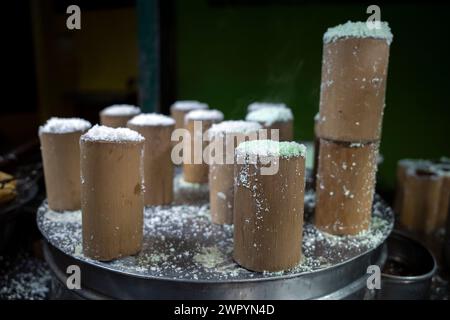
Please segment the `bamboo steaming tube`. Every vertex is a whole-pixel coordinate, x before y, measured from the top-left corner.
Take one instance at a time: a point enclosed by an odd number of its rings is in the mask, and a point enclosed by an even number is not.
[[[368,229],[371,220],[372,204],[374,193],[377,165],[378,143],[356,144],[333,142],[321,139],[320,144],[318,171],[316,185],[315,225],[319,229],[335,235],[355,235]]]
[[[129,120],[135,116],[141,113],[140,108],[132,105],[113,105],[103,109],[100,113],[100,121],[102,125],[114,128],[122,127],[126,127]]]
[[[141,114],[131,119],[128,123],[129,128],[138,132],[145,138],[144,149],[144,178],[145,184],[144,205],[165,205],[171,203],[173,199],[173,164],[171,158],[171,135],[174,128],[175,122],[172,118],[159,114]]]
[[[237,121],[225,121],[218,124],[213,124],[211,128],[208,130],[208,134],[211,146],[217,145],[223,152],[219,155],[210,158],[209,169],[210,208],[212,222],[218,224],[233,224],[234,188],[234,152],[239,143],[248,140],[257,140],[258,130],[262,128],[257,122]]]
[[[289,108],[285,107],[267,107],[258,109],[247,114],[246,119],[248,121],[257,122],[261,124],[264,128],[269,130],[268,134],[268,138],[274,140],[285,141],[289,141],[293,140],[293,116],[292,112]],[[279,129],[278,137],[272,135],[270,129]]]
[[[184,128],[185,122],[185,117],[188,112],[195,110],[204,110],[210,108],[207,104],[196,101],[186,100],[182,101],[178,101],[173,104],[172,105],[170,109],[171,115],[173,119],[175,119],[176,123],[175,125],[175,129],[179,129]]]
[[[224,118],[223,113],[217,110],[194,110],[185,115],[185,127],[188,131],[190,135],[190,141],[186,143],[186,147],[183,151],[183,176],[185,181],[191,183],[208,183],[208,175],[209,169],[207,163],[203,157],[204,149],[207,144],[204,138],[204,133],[215,123],[221,122]]]
[[[80,197],[80,153],[79,140],[81,135],[92,126],[89,122],[78,118],[51,118],[44,125],[39,128],[39,135],[43,162],[44,174],[48,204],[51,209],[57,211],[68,211],[79,210],[81,206]]]
[[[380,22],[380,28],[369,29],[366,22],[349,22],[329,29],[323,36],[324,45],[323,50],[319,130],[322,138],[338,141],[355,142],[372,142],[380,139],[383,113],[385,102],[385,93],[390,45],[393,37],[387,22]]]
[[[95,126],[80,138],[81,154],[81,176],[82,186],[81,190],[83,251],[85,255],[96,260],[107,261],[117,258],[138,253],[141,249],[143,233],[143,212],[144,208],[143,185],[143,157],[144,137],[135,131],[125,128],[113,128],[102,126]]]
[[[278,271],[290,269],[299,264],[301,256],[304,202],[305,176],[305,158],[306,150],[305,146],[292,142],[281,142],[269,140],[255,140],[241,143],[236,149],[234,205],[234,260],[244,268],[254,271]]]

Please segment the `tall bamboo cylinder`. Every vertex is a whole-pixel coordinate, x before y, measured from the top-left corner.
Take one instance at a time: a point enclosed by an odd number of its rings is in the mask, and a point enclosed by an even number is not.
[[[90,123],[82,119],[74,118],[51,118],[44,125],[39,128],[39,136],[41,145],[41,149],[48,205],[50,209],[57,211],[68,211],[79,210],[81,207],[80,194],[81,190],[80,181],[80,153],[79,140],[82,134],[91,127]]]
[[[257,122],[237,121],[225,121],[218,124],[214,124],[208,131],[210,142],[210,146],[217,146],[217,150],[222,146],[222,156],[210,159],[209,168],[210,209],[212,222],[218,224],[233,224],[234,190],[234,152],[239,143],[244,141],[257,139],[257,131],[262,128]]]
[[[82,186],[81,190],[83,251],[86,256],[97,260],[106,261],[138,253],[141,249],[143,235],[144,187],[143,156],[144,138],[138,133],[127,128],[119,128],[115,129],[103,126],[95,126],[81,137],[80,143],[81,149],[81,174]]]
[[[261,124],[264,128],[269,130],[268,133],[268,138],[273,140],[286,141],[293,141],[293,116],[292,112],[289,108],[285,107],[267,107],[258,109],[247,114],[246,119],[248,121],[257,122]],[[279,130],[278,137],[272,135],[271,129]]]
[[[417,168],[412,167],[407,170],[404,178],[403,187],[403,201],[400,213],[400,224],[409,231],[428,234],[436,230],[439,217],[439,202],[443,180],[441,175],[435,169],[431,167],[429,169]]]
[[[241,143],[236,150],[236,156],[235,177],[236,181],[234,201],[234,247],[233,258],[240,266],[253,271],[278,271],[290,269],[299,264],[301,258],[305,177],[305,147],[294,142],[279,142],[268,140],[259,140]],[[267,160],[279,169],[269,174],[264,174],[263,167],[267,167]]]
[[[383,113],[385,102],[385,94],[390,44],[393,38],[387,22],[380,22],[380,29],[369,29],[366,22],[346,22],[348,23],[328,29],[324,36],[321,91],[320,100],[320,118],[319,125],[321,138],[337,141],[354,142],[372,142],[380,139]]]
[[[176,124],[175,125],[175,129],[179,129],[184,128],[185,124],[185,117],[188,112],[195,110],[204,110],[210,108],[207,104],[196,101],[186,100],[182,101],[177,101],[173,104],[172,105],[170,109],[171,115],[171,117],[175,119]]]
[[[100,113],[100,121],[101,125],[102,125],[114,128],[122,127],[126,127],[129,120],[137,115],[141,113],[140,108],[132,105],[113,105],[103,109]]]
[[[353,235],[368,230],[371,219],[372,205],[374,193],[377,165],[378,143],[359,144],[341,143],[320,139],[320,147],[318,171],[316,185],[315,225],[319,229],[334,235]]]
[[[128,123],[129,128],[138,132],[145,138],[144,149],[144,179],[145,183],[144,204],[148,206],[153,205],[163,205],[170,204],[173,199],[173,163],[171,159],[171,135],[174,130],[175,122],[172,118],[158,114],[142,114],[131,119]]]
[[[217,110],[194,110],[185,115],[185,128],[190,132],[190,143],[188,143],[187,148],[182,151],[187,152],[187,156],[183,159],[188,159],[183,164],[183,176],[185,181],[191,183],[208,183],[208,177],[209,167],[206,161],[204,161],[203,156],[204,150],[208,144],[204,136],[205,132],[215,123],[221,122],[223,119],[223,113]]]

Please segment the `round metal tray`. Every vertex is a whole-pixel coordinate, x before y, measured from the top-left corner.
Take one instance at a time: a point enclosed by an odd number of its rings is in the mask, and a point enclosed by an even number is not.
[[[238,266],[232,259],[233,237],[233,227],[215,225],[210,222],[207,186],[185,183],[178,173],[175,178],[175,200],[173,206],[147,207],[144,216],[144,238],[142,251],[138,255],[119,259],[109,262],[99,262],[83,256],[81,244],[81,211],[60,213],[50,211],[44,202],[38,211],[37,218],[38,226],[48,243],[45,253],[48,262],[61,283],[65,283],[67,265],[77,265],[81,268],[81,289],[75,293],[84,298],[159,299],[338,299],[356,297],[362,298],[365,292],[368,266],[374,264],[383,265],[387,255],[382,245],[393,228],[393,214],[389,207],[377,196],[374,202],[372,222],[369,231],[356,236],[337,237],[320,232],[309,222],[314,206],[314,193],[310,189],[305,195],[305,218],[303,248],[303,258],[299,266],[285,272],[252,272]]]

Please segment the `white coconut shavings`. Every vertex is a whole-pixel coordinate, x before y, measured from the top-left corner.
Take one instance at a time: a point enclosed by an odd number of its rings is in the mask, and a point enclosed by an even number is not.
[[[287,105],[283,103],[278,103],[260,102],[254,102],[250,104],[249,103],[247,110],[247,112],[252,112],[260,109],[267,108],[287,108]]]
[[[102,116],[103,115],[112,116],[130,116],[139,114],[141,111],[139,107],[133,105],[121,104],[119,105],[113,105],[106,108],[101,111]]]
[[[323,37],[323,42],[328,43],[333,42],[339,39],[354,38],[370,38],[386,40],[388,44],[392,44],[393,36],[387,22],[380,22],[380,28],[375,28],[369,29],[367,22],[354,22],[348,21],[347,23],[343,24],[330,28],[326,32]]]
[[[269,126],[276,122],[285,122],[293,120],[293,115],[291,109],[287,108],[275,108],[271,107],[269,108],[264,108],[251,112],[246,116],[246,120],[249,121],[258,122],[264,124],[265,126]]]
[[[173,105],[172,103],[171,109],[176,110],[183,111],[187,111],[201,109],[207,109],[209,108],[208,104],[199,102],[200,101],[189,100],[185,100],[183,101],[176,101]]]
[[[64,118],[52,117],[42,126],[39,127],[39,134],[45,133],[62,134],[64,133],[79,132],[85,131],[91,127],[91,123],[83,119],[77,118]]]
[[[255,140],[251,141],[242,142],[236,149],[236,155],[239,157],[253,156],[268,157],[279,157],[284,158],[301,157],[305,157],[306,153],[306,147],[302,144],[294,142],[280,142],[272,140]]]
[[[257,132],[260,129],[262,129],[262,127],[259,123],[255,122],[246,121],[240,120],[231,120],[229,121],[224,121],[217,124],[213,124],[211,128],[208,131],[208,135],[210,138],[215,137],[219,137],[223,136],[227,134],[248,134]]]
[[[167,126],[174,125],[176,121],[172,118],[161,114],[153,113],[149,113],[147,114],[141,114],[136,116],[131,119],[128,123],[129,124],[137,126]]]
[[[186,114],[185,118],[185,122],[190,121],[199,121],[208,120],[217,121],[222,121],[224,117],[223,113],[221,111],[213,109],[214,110],[193,110]]]
[[[133,130],[126,128],[111,128],[111,127],[95,125],[95,126],[88,131],[88,132],[81,136],[81,139],[85,141],[90,141],[113,142],[141,142],[145,140],[145,138],[137,132]]]

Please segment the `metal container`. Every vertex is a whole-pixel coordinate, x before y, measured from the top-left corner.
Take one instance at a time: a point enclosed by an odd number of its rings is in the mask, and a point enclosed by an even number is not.
[[[435,259],[432,253],[424,246],[419,242],[411,238],[404,233],[395,230],[387,240],[388,253],[388,257],[381,279],[381,290],[377,290],[376,297],[381,300],[418,300],[429,299],[432,278],[436,271],[437,267]]]
[[[372,229],[363,235],[348,237],[338,237],[320,233],[307,218],[304,229],[303,250],[303,261],[298,267],[282,272],[254,272],[241,268],[232,260],[233,236],[233,227],[211,224],[208,203],[199,199],[208,199],[208,190],[200,186],[180,182],[179,174],[175,179],[175,203],[169,206],[147,207],[144,214],[144,234],[143,249],[138,255],[109,262],[95,261],[82,255],[81,244],[81,212],[70,212],[63,215],[50,211],[44,202],[37,214],[37,224],[47,241],[44,252],[47,261],[54,274],[53,287],[53,298],[108,299],[303,299],[355,299],[372,298],[366,287],[368,275],[367,266],[375,264],[382,268],[387,256],[387,251],[383,244],[393,227],[393,214],[389,207],[378,197],[374,201]],[[81,290],[69,290],[66,285],[67,277],[71,274],[66,272],[69,265],[78,265],[81,272]],[[314,208],[313,193],[309,190],[305,198],[305,212],[309,217]]]

